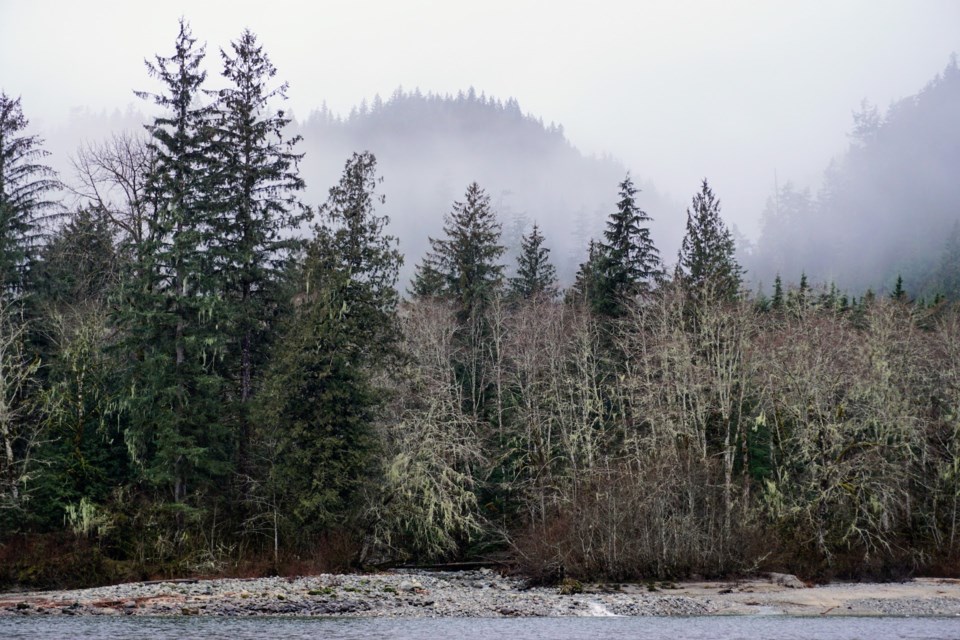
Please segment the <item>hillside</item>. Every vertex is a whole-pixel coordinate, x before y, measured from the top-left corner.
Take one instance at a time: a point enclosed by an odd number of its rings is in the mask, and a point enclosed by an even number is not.
[[[956,179],[960,160],[960,70],[954,57],[948,66],[920,92],[892,104],[885,112],[864,103],[855,115],[848,151],[826,169],[823,186],[816,195],[786,183],[771,197],[764,215],[762,233],[750,262],[753,279],[769,284],[778,272],[787,281],[797,282],[804,271],[813,281],[835,281],[840,287],[860,292],[868,288],[890,289],[900,273],[910,294],[931,296],[941,293],[957,297],[960,291],[950,279],[950,246],[957,244],[955,226],[960,220],[960,180]]]
[[[522,232],[535,221],[542,227],[562,280],[569,283],[578,264],[585,259],[587,241],[601,233],[605,219],[613,209],[618,185],[628,169],[612,158],[585,156],[565,137],[563,128],[524,113],[515,98],[502,102],[471,90],[453,97],[397,90],[386,102],[376,97],[370,105],[363,103],[346,117],[339,117],[324,108],[312,113],[300,126],[306,156],[301,168],[308,185],[308,202],[317,203],[326,197],[325,190],[338,179],[345,160],[354,151],[370,150],[377,156],[386,203],[381,210],[392,218],[391,230],[401,239],[401,251],[407,256],[401,283],[405,283],[427,245],[427,236],[439,234],[443,216],[457,199],[461,199],[468,183],[476,180],[491,197],[504,228],[504,242],[512,249],[507,259],[512,269],[513,253]],[[672,253],[678,244],[683,222],[675,213],[681,208],[667,204],[641,176],[633,176],[641,189],[639,204],[654,217],[654,238]]]

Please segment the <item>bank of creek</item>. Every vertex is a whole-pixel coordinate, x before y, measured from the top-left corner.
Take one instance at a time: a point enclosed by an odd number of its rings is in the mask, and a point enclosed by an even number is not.
[[[734,582],[706,582],[582,585],[528,588],[523,580],[502,576],[488,569],[460,572],[399,571],[365,575],[323,575],[289,578],[225,579],[137,583],[70,591],[0,593],[0,616],[331,616],[354,617],[533,617],[556,616],[686,616],[740,614],[839,615],[915,615],[960,616],[960,581],[928,578],[888,584],[836,584],[808,587],[791,576],[778,575]]]

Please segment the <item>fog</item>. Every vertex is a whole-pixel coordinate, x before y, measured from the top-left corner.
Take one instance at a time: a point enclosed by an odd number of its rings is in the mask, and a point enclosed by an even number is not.
[[[655,218],[654,236],[669,263],[682,233],[685,205],[705,176],[722,201],[724,218],[755,242],[760,238],[767,202],[776,186],[822,193],[826,167],[847,157],[854,112],[865,98],[885,115],[888,106],[920,91],[960,48],[960,4],[953,1],[739,2],[488,2],[471,5],[438,1],[337,3],[167,2],[150,5],[125,2],[33,2],[0,3],[0,89],[21,98],[24,112],[52,152],[51,163],[70,181],[69,158],[81,141],[101,139],[117,128],[135,128],[148,106],[133,98],[133,89],[157,90],[144,68],[143,59],[170,53],[181,14],[207,46],[211,87],[219,86],[217,51],[248,26],[257,34],[278,70],[278,80],[290,82],[289,105],[305,138],[303,172],[311,205],[321,201],[350,151],[368,148],[380,157],[384,195],[410,269],[451,203],[473,179],[488,189],[508,232],[534,220],[544,226],[560,272],[569,274],[589,234],[596,236],[616,197],[617,183],[629,169],[643,190],[640,204]],[[477,121],[451,106],[446,123],[432,122],[421,113],[406,120],[390,107],[398,86],[415,95],[456,96],[471,89],[510,108],[477,110]],[[751,266],[758,280],[799,266],[768,256]],[[800,267],[825,279],[844,275],[819,252],[808,252],[803,259],[827,262]],[[826,225],[864,199],[849,198],[818,219]],[[938,226],[912,247],[919,252],[943,232]],[[379,118],[370,115],[378,94],[385,105]],[[860,274],[848,286],[869,285],[871,274]],[[953,168],[936,165],[928,172],[947,176]],[[950,207],[940,202],[924,205],[939,212]]]

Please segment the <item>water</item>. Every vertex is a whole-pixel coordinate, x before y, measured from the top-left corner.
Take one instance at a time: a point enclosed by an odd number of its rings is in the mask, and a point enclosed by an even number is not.
[[[960,619],[927,617],[902,618],[751,616],[702,617],[468,619],[190,618],[148,618],[32,617],[0,618],[0,638],[7,640],[38,640],[68,638],[179,640],[185,638],[234,640],[286,638],[292,639],[357,640],[443,640],[447,638],[487,640],[502,638],[521,640],[548,638],[555,640],[599,639],[608,640],[802,640],[814,638],[828,640],[960,639]]]

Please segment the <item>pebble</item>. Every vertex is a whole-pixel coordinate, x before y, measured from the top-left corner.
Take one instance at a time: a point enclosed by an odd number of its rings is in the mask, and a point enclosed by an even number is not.
[[[293,578],[219,579],[190,583],[128,584],[74,591],[19,593],[7,600],[0,593],[0,616],[49,614],[62,615],[205,616],[243,616],[460,617],[616,616],[680,616],[709,615],[717,610],[710,598],[637,591],[632,592],[592,589],[573,595],[561,595],[556,587],[529,587],[520,579],[503,577],[487,569],[475,571],[453,572],[400,571],[366,575],[321,575]],[[889,615],[955,615],[960,612],[959,598],[944,597],[924,599],[865,599],[849,602],[855,609]]]

